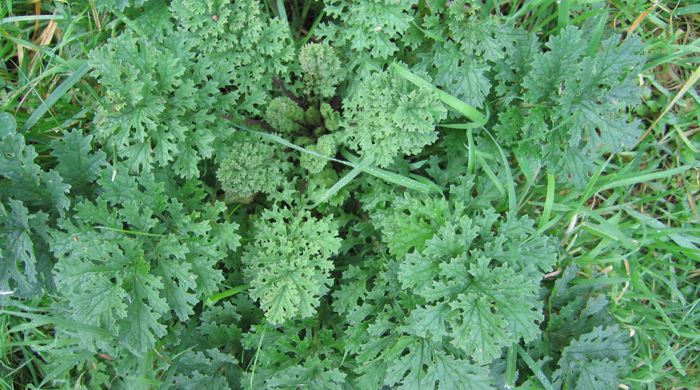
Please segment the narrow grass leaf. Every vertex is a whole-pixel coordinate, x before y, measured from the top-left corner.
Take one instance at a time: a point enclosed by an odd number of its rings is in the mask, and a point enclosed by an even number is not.
[[[670,319],[666,313],[663,307],[659,304],[658,300],[654,294],[652,293],[641,279],[641,276],[637,273],[633,273],[631,280],[633,287],[641,291],[649,301],[655,309],[657,314],[661,317],[663,321],[676,336],[680,336],[678,329]]]
[[[514,342],[508,350],[506,361],[506,367],[505,384],[506,388],[514,388],[517,377],[517,367],[516,363],[517,357],[517,350],[518,344]]]
[[[613,284],[621,284],[629,282],[629,278],[621,277],[597,277],[595,278],[579,280],[573,282],[574,285],[584,287],[590,287],[594,286],[596,287],[605,286]]]
[[[440,187],[426,178],[424,178],[420,181],[415,180],[396,173],[372,166],[363,166],[358,157],[354,156],[346,150],[341,151],[341,153],[349,162],[347,165],[361,169],[364,172],[379,178],[388,182],[394,184],[421,192],[426,193],[437,192],[441,192]]]
[[[606,21],[607,23],[608,13],[606,9],[599,17],[595,28],[592,35],[587,51],[588,55],[592,57],[598,50],[605,27]]]
[[[52,92],[46,101],[41,104],[37,110],[36,109],[24,124],[21,130],[26,131],[39,121],[46,113],[59,99],[65,95],[70,88],[74,85],[89,71],[90,67],[87,61],[84,61],[78,68]]]
[[[663,171],[635,174],[630,176],[614,179],[610,176],[610,181],[602,185],[595,190],[594,193],[600,192],[619,187],[633,185],[671,177],[685,172],[696,167],[689,165],[678,167]]]
[[[508,199],[509,211],[513,213],[517,212],[517,203],[514,180],[510,167],[508,160],[503,150],[493,136],[488,130],[484,129],[484,130],[491,140],[496,146],[499,152],[504,169],[504,172],[507,180],[505,185],[507,190],[508,195]]]
[[[559,30],[564,29],[568,25],[569,21],[569,16],[570,4],[571,0],[557,0],[558,7],[557,20],[557,27]]]
[[[554,174],[550,173],[547,176],[547,188],[546,197],[541,217],[538,225],[539,229],[543,228],[549,220],[551,213],[554,200],[555,190],[555,179]]]
[[[473,138],[472,130],[468,128],[467,133],[467,137],[468,145],[467,143],[468,155],[468,172],[472,175],[475,171],[475,159],[476,151],[475,144]]]
[[[700,14],[700,4],[694,4],[696,5],[691,5],[682,7],[675,10],[675,14],[679,16],[695,14]]]
[[[362,173],[362,169],[358,167],[351,169],[346,175],[339,180],[330,188],[323,193],[315,202],[316,206],[317,205],[324,203],[358,176]]]
[[[22,16],[17,16],[7,17],[0,20],[0,25],[8,24],[18,22],[22,22],[29,21],[31,22],[49,20],[61,20],[65,18],[61,15],[26,15]]]
[[[276,2],[276,6],[277,16],[286,23],[290,22],[289,21],[286,10],[283,0],[277,0]]]
[[[440,127],[452,129],[472,129],[481,127],[484,124],[473,122],[469,123],[461,123],[443,124],[439,124],[436,126]]]
[[[517,352],[525,362],[530,369],[535,375],[545,390],[554,390],[553,386],[547,377],[542,370],[537,364],[520,345],[517,345]]]
[[[618,227],[614,225],[607,219],[598,214],[596,211],[580,206],[575,209],[578,213],[589,217],[596,221],[597,224],[587,221],[581,225],[592,233],[598,236],[612,239],[621,243],[626,248],[631,250],[638,248],[639,244],[637,241],[631,239],[621,231]]]
[[[11,311],[7,310],[0,310],[0,314],[2,314],[24,318],[45,323],[51,323],[69,329],[93,334],[100,337],[107,338],[111,338],[113,337],[112,333],[105,329],[90,325],[79,323],[74,321],[61,318],[44,315]]]
[[[663,231],[669,230],[665,224],[655,218],[630,208],[625,208],[624,211],[631,216],[646,225],[656,230],[657,234]],[[669,231],[668,237],[681,247],[693,250],[698,250],[698,248],[695,244],[698,240],[694,240],[691,238],[678,233],[670,233]]]
[[[233,125],[242,130],[258,135],[295,150],[329,160],[340,164],[359,169],[364,172],[391,183],[421,192],[427,193],[441,191],[439,186],[433,183],[430,185],[414,180],[398,174],[375,167],[369,166],[363,167],[357,162],[350,162],[326,156],[321,154],[304,148],[292,143],[277,135],[253,130],[243,126],[237,125]],[[348,152],[343,150],[343,156],[355,161],[359,161],[358,157],[354,157]]]
[[[399,75],[410,82],[419,87],[425,88],[434,91],[442,102],[467,118],[479,124],[479,126],[485,124],[487,117],[481,113],[474,107],[451,95],[434,86],[429,82],[414,74],[409,70],[396,62],[392,65]]]
[[[486,161],[478,153],[476,157],[480,165],[488,177],[492,182],[501,195],[501,196],[505,196],[506,192],[503,185],[497,177],[493,172]]]
[[[206,305],[212,305],[222,299],[230,297],[236,295],[241,292],[245,291],[249,287],[246,285],[240,285],[235,287],[234,287],[213,295],[206,299]]]
[[[635,247],[633,241],[623,234],[620,230],[613,227],[609,224],[605,225],[601,224],[596,224],[589,222],[585,222],[580,225],[593,234],[600,237],[612,239],[621,243],[628,249],[634,249]]]

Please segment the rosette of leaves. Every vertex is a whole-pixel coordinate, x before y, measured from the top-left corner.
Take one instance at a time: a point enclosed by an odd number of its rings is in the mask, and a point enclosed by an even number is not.
[[[335,94],[338,84],[344,80],[344,70],[341,65],[341,63],[333,48],[325,43],[309,43],[303,46],[300,51],[299,59],[302,75],[303,89],[306,94],[324,99],[332,98]]]
[[[311,175],[317,174],[322,171],[328,162],[328,159],[323,157],[330,157],[335,154],[336,150],[335,138],[331,135],[326,135],[320,137],[315,144],[306,147],[307,149],[321,156],[314,155],[307,153],[302,153],[300,157],[300,165],[308,171]]]
[[[619,35],[603,33],[594,30],[596,23],[590,23],[581,28],[570,26],[551,36],[543,48],[536,35],[495,17],[481,17],[478,9],[466,0],[426,2],[420,13],[414,14],[411,2],[384,3],[360,0],[352,2],[326,1],[326,8],[333,21],[320,26],[320,34],[337,50],[345,56],[354,77],[349,80],[349,94],[355,94],[372,74],[384,68],[398,52],[411,59],[407,64],[414,72],[429,75],[434,85],[477,108],[488,109],[495,121],[494,128],[499,144],[512,150],[525,176],[531,182],[542,167],[576,186],[584,185],[604,154],[621,152],[633,146],[640,135],[640,121],[629,119],[629,114],[640,102],[641,91],[636,79],[644,64],[641,41],[634,36],[621,40]],[[487,102],[494,93],[497,98]]]
[[[195,177],[199,175],[198,163],[212,155],[214,141],[223,134],[217,124],[217,97],[222,86],[215,78],[211,63],[203,58],[196,60],[191,41],[181,34],[173,34],[159,40],[150,40],[135,36],[127,31],[91,53],[90,60],[104,93],[102,105],[98,107],[96,135],[110,148],[116,150],[118,157],[125,159],[127,166],[134,172],[150,171],[154,166],[170,167],[181,177]]]
[[[639,120],[629,120],[628,113],[640,102],[641,90],[636,80],[645,62],[639,37],[631,36],[622,41],[619,35],[611,35],[598,43],[590,38],[594,33],[571,26],[550,37],[543,52],[532,36],[523,35],[511,54],[504,59],[499,71],[501,84],[496,88],[500,95],[516,104],[507,104],[499,116],[496,133],[501,144],[512,147],[519,161],[534,159],[542,162],[548,169],[576,186],[584,185],[603,154],[620,152],[635,145],[641,133]]]
[[[377,260],[357,266],[351,265],[343,275],[342,287],[334,294],[334,307],[350,323],[347,332],[348,348],[355,354],[359,386],[369,388],[388,386],[399,388],[451,388],[488,389],[492,381],[486,366],[502,355],[504,348],[518,341],[533,342],[540,334],[540,324],[544,319],[539,288],[541,277],[551,270],[556,260],[556,249],[549,239],[538,234],[531,220],[510,215],[501,216],[490,207],[485,207],[471,195],[471,182],[451,187],[449,199],[429,198],[407,194],[387,203],[385,208],[374,215],[372,221],[393,256],[383,261]]]
[[[265,112],[264,117],[265,121],[274,129],[282,133],[291,133],[300,130],[305,118],[305,112],[300,106],[289,97],[284,96],[282,97],[277,97],[271,100]]]
[[[262,3],[257,0],[176,0],[171,3],[171,10],[181,31],[185,32],[194,45],[199,57],[206,57],[212,64],[216,78],[226,90],[225,99],[234,110],[233,114],[243,117],[260,114],[260,109],[269,99],[269,95],[274,79],[288,77],[286,64],[295,60],[295,53],[288,24],[278,18],[272,18],[262,11]]]
[[[324,11],[331,19],[319,26],[319,36],[326,38],[335,49],[345,48],[343,54],[352,68],[368,66],[372,67],[385,61],[399,50],[402,37],[409,29],[414,18],[414,6],[419,2],[414,0],[399,1],[389,0],[324,0]]]
[[[192,315],[196,304],[217,291],[223,276],[216,263],[238,246],[237,225],[225,221],[226,210],[223,204],[205,202],[205,193],[198,185],[190,183],[178,186],[170,186],[168,175],[143,174],[138,177],[128,175],[125,166],[104,170],[98,182],[102,191],[94,201],[83,201],[75,206],[73,216],[59,220],[60,229],[51,234],[51,249],[58,261],[54,270],[56,284],[62,295],[57,310],[71,321],[103,329],[106,333],[83,333],[69,327],[60,330],[77,338],[84,348],[93,351],[101,350],[114,356],[134,354],[141,357],[165,335],[172,321],[185,321]],[[198,205],[193,209],[187,207],[190,201]]]
[[[528,180],[532,180],[542,166],[562,179],[578,186],[584,185],[603,154],[619,152],[634,145],[640,134],[639,121],[629,120],[628,114],[639,102],[641,91],[635,80],[644,63],[640,40],[633,36],[621,41],[619,35],[601,36],[593,30],[594,23],[581,29],[571,26],[551,36],[543,48],[536,35],[525,31],[496,18],[479,18],[466,0],[431,2],[424,15],[416,19],[424,38],[415,47],[407,40],[418,61],[411,64],[413,71],[424,72],[431,76],[436,86],[476,107],[486,107],[487,96],[494,90],[499,99],[494,101],[492,117],[497,118],[494,128],[499,144],[511,148]]]
[[[454,1],[433,1],[423,17],[416,20],[425,37],[412,49],[418,52],[418,60],[413,66],[414,71],[425,72],[431,76],[435,85],[452,95],[478,108],[484,107],[492,85],[489,75],[490,68],[511,51],[516,38],[526,33],[494,18],[478,18],[467,0],[456,0]]]
[[[343,100],[343,115],[341,126],[344,131],[341,138],[346,146],[361,153],[365,159],[382,167],[390,165],[396,157],[417,154],[426,146],[436,141],[437,137],[436,125],[446,117],[446,110],[433,91],[414,86],[390,71],[377,72],[361,83],[354,94]]]
[[[263,211],[254,224],[252,241],[244,248],[243,254],[244,274],[251,286],[249,292],[251,297],[259,302],[269,323],[278,325],[291,318],[307,318],[314,315],[322,297],[327,293],[332,283],[330,273],[334,268],[332,257],[337,254],[341,243],[336,222],[330,216],[318,218],[309,211],[290,202],[277,201],[269,208]]]
[[[286,182],[286,174],[290,167],[283,150],[280,146],[258,136],[251,135],[247,133],[239,133],[218,153],[221,159],[217,171],[217,177],[229,201],[249,201],[257,193],[270,194]]]
[[[169,8],[175,19],[175,32],[170,29],[152,39],[137,36],[127,31],[91,53],[90,62],[104,91],[103,102],[97,113],[97,136],[136,172],[147,171],[154,166],[171,167],[180,177],[189,178],[199,176],[198,162],[212,156],[214,141],[223,139],[228,133],[219,118],[224,117],[237,120],[260,113],[259,107],[268,100],[273,78],[287,73],[285,63],[293,60],[293,51],[289,39],[288,27],[277,19],[271,20],[260,11],[260,2],[253,0],[231,2],[179,0],[172,3]]]

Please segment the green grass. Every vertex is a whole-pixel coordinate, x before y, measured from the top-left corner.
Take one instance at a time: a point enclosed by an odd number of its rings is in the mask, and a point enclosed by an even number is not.
[[[700,227],[700,214],[697,203],[700,196],[700,100],[697,84],[700,73],[700,18],[697,4],[687,1],[655,6],[643,1],[608,1],[607,23],[629,31],[634,25],[634,32],[643,38],[649,59],[641,80],[646,87],[643,105],[636,114],[645,120],[647,133],[635,150],[614,156],[597,178],[593,178],[582,194],[562,193],[543,184],[527,195],[529,206],[553,216],[542,220],[540,225],[561,238],[571,261],[583,266],[582,281],[594,274],[603,273],[609,275],[609,294],[615,316],[628,329],[634,340],[633,358],[635,369],[625,383],[631,388],[695,388],[700,381],[700,266]],[[524,13],[525,7],[516,13],[530,29],[558,29],[563,21],[552,1],[541,1]],[[584,23],[584,17],[596,16],[592,13],[572,18],[569,23]],[[570,17],[574,15],[575,7],[568,1]]]
[[[567,25],[597,21],[622,30],[632,30],[643,38],[649,57],[641,82],[646,86],[644,103],[637,113],[644,120],[649,132],[634,150],[613,156],[581,193],[565,192],[545,177],[525,188],[509,182],[508,194],[519,201],[517,208],[538,218],[540,228],[562,240],[563,265],[573,262],[583,267],[577,283],[595,282],[593,275],[606,274],[608,296],[613,305],[613,313],[633,337],[634,370],[624,383],[631,388],[695,388],[700,381],[700,276],[700,214],[700,170],[700,99],[697,84],[700,73],[700,10],[693,0],[654,5],[646,1],[607,1],[608,8],[584,13],[577,1],[536,1],[487,2],[480,12],[491,13],[499,10],[530,30],[551,33]],[[41,2],[38,14],[33,3],[0,0],[0,110],[15,114],[19,125],[40,153],[59,130],[79,127],[90,130],[93,109],[97,102],[94,82],[85,75],[88,51],[105,41],[123,22],[118,18],[96,12],[91,1]],[[29,308],[50,305],[49,296],[40,302],[27,302],[27,311],[35,316],[31,321],[4,311],[0,315],[0,388],[50,388],[70,388],[79,378],[48,364],[43,354],[53,346],[51,319]],[[299,41],[308,35],[304,28],[318,16],[306,6],[312,2],[292,2],[287,16]],[[276,11],[277,1],[268,1],[270,8]]]
[[[551,187],[541,186],[528,195],[530,206],[544,209],[543,216],[551,212],[555,223],[541,224],[561,237],[572,262],[585,266],[583,280],[593,273],[606,273],[610,278],[609,294],[615,316],[633,334],[635,370],[625,383],[631,388],[695,388],[700,380],[698,369],[700,357],[700,252],[696,249],[700,243],[698,200],[700,196],[699,170],[700,122],[700,99],[697,88],[700,63],[700,17],[693,1],[654,6],[642,1],[609,1],[608,23],[625,30],[632,29],[643,38],[649,59],[641,80],[647,88],[643,104],[637,114],[645,120],[648,132],[635,150],[613,157],[599,177],[592,180],[583,194],[557,193],[552,197]],[[520,12],[524,24],[536,29],[558,28],[562,17],[555,22],[552,2],[543,1],[528,14]]]
[[[635,31],[642,36],[648,48],[649,60],[643,79],[649,90],[641,113],[649,127],[648,134],[634,152],[618,157],[619,170],[615,175],[624,177],[629,184],[603,191],[597,196],[599,208],[608,209],[604,215],[624,234],[639,243],[634,251],[622,251],[611,242],[597,244],[597,256],[587,256],[590,262],[611,259],[611,274],[626,277],[629,281],[611,288],[610,297],[614,299],[614,314],[634,334],[636,369],[629,379],[631,386],[647,388],[694,388],[700,377],[698,370],[700,355],[700,274],[698,266],[700,255],[696,248],[700,242],[698,199],[700,195],[698,162],[700,99],[697,93],[697,70],[700,65],[698,39],[699,15],[686,12],[692,1],[653,7],[639,2],[632,7],[631,2],[610,2],[617,10],[613,17],[629,22],[647,14]]]

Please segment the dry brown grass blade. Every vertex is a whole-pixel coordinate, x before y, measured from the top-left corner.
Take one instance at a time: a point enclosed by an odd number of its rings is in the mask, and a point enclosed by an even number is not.
[[[58,25],[55,20],[50,20],[46,27],[42,31],[40,35],[36,38],[34,42],[39,46],[46,46],[50,44],[56,34]],[[33,68],[36,62],[41,56],[41,51],[34,51],[31,62],[30,68]]]
[[[627,33],[630,34],[635,31],[640,24],[645,20],[656,7],[659,3],[654,3],[654,4],[641,13],[635,20],[629,28],[628,27]]]
[[[41,15],[41,2],[40,0],[36,0],[35,4],[35,13],[37,16]],[[36,20],[34,26],[34,34],[35,36],[38,32],[39,28],[39,20]]]
[[[44,29],[36,40],[35,43],[40,46],[45,46],[49,44],[52,40],[55,35],[57,28],[57,24],[55,20],[50,20],[46,27]]]
[[[91,11],[96,27],[98,31],[102,31],[100,17],[94,2],[94,0],[89,0]]]

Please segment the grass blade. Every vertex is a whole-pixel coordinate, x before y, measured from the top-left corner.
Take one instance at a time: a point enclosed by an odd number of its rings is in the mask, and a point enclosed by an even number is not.
[[[425,80],[411,72],[407,68],[395,62],[392,66],[400,76],[419,87],[429,89],[434,91],[442,102],[467,118],[482,125],[487,121],[487,117],[481,113],[474,107],[451,95],[434,86]]]
[[[487,163],[480,154],[477,154],[476,157],[480,165],[488,177],[492,182],[498,191],[502,196],[506,196],[506,192],[503,185],[494,173]]]
[[[358,158],[353,156],[347,151],[342,152],[343,156],[352,161],[346,161],[326,156],[299,146],[277,135],[254,130],[248,128],[244,126],[234,124],[234,126],[244,131],[259,135],[272,141],[300,152],[310,154],[321,158],[354,168],[357,168],[364,172],[379,178],[388,182],[424,193],[437,192],[441,192],[440,187],[433,183],[429,184],[423,183],[407,177],[375,167],[369,166],[361,166]]]
[[[233,296],[246,290],[249,287],[246,285],[240,285],[235,287],[234,287],[213,295],[207,298],[205,302],[206,305],[211,305],[215,304],[219,300]]]
[[[516,383],[517,377],[517,368],[516,364],[517,356],[517,343],[514,343],[508,350],[507,354],[506,363],[506,369],[505,388],[514,388]]]
[[[515,188],[514,179],[511,172],[508,160],[504,152],[496,140],[489,131],[484,129],[486,133],[494,144],[495,144],[499,152],[501,159],[501,161],[504,167],[504,171],[507,180],[506,187],[508,195],[508,199],[509,211],[513,213],[517,213],[517,202]]]
[[[53,105],[74,85],[89,71],[90,67],[87,61],[86,61],[77,69],[52,92],[46,101],[42,103],[38,109],[34,111],[22,127],[22,131],[27,131],[40,120]]]
[[[0,310],[0,314],[2,314],[24,318],[44,323],[51,323],[60,326],[64,328],[93,334],[103,338],[114,338],[111,332],[105,329],[96,326],[79,323],[74,321],[61,318],[44,315],[30,313],[18,312],[6,310]]]
[[[318,204],[324,203],[358,176],[363,172],[360,168],[354,168],[339,180],[330,188],[323,193],[315,202],[315,205],[320,205]]]
[[[517,348],[518,353],[525,362],[530,369],[535,375],[545,389],[546,390],[554,390],[554,388],[546,376],[541,369],[522,347],[518,345]]]
[[[615,225],[595,211],[585,207],[579,206],[575,209],[579,214],[587,216],[593,219],[597,224],[586,222],[581,225],[587,228],[593,234],[618,241],[626,248],[631,250],[638,249],[639,244],[637,241],[630,238],[625,234]]]
[[[607,23],[608,13],[605,9],[598,19],[597,23],[592,35],[590,43],[587,50],[588,55],[592,57],[598,50],[605,27],[606,21]]]
[[[554,200],[555,188],[555,178],[553,174],[549,173],[547,176],[547,189],[545,202],[543,210],[542,215],[539,222],[539,229],[542,229],[549,220],[551,213]]]
[[[559,30],[563,29],[568,26],[569,21],[570,1],[572,0],[561,0],[557,1],[558,7],[557,27]]]
[[[613,180],[607,183],[602,185],[595,190],[594,193],[600,192],[623,186],[627,186],[666,178],[683,173],[690,169],[694,168],[693,166],[687,165],[667,170],[641,174]]]
[[[32,22],[48,20],[61,20],[65,18],[60,15],[25,15],[23,16],[17,16],[7,17],[0,20],[0,25],[8,24],[17,22],[21,22],[28,21]]]
[[[369,174],[379,178],[388,182],[394,184],[421,192],[425,193],[436,192],[441,192],[440,187],[426,178],[422,177],[422,182],[373,166],[364,166],[358,157],[354,156],[346,150],[341,151],[341,153],[349,162],[350,166],[356,167]]]

